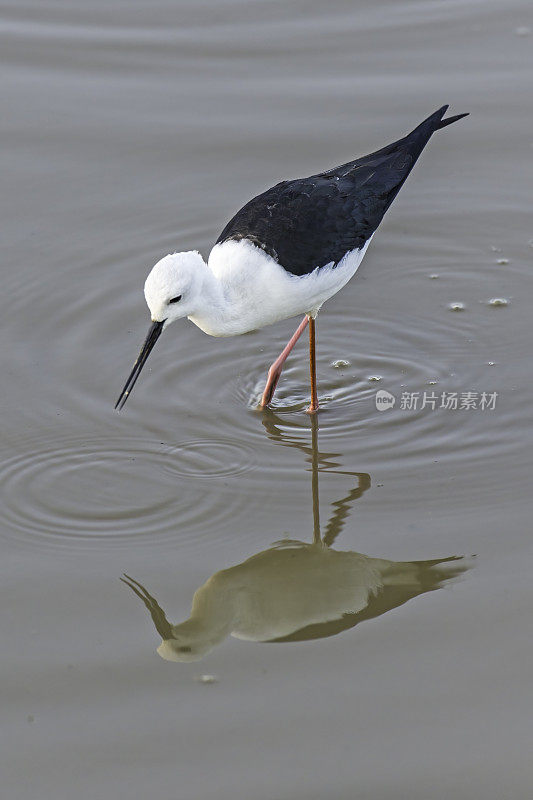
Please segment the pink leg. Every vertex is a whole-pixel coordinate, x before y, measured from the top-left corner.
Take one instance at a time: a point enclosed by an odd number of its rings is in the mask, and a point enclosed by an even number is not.
[[[265,408],[270,402],[274,394],[285,361],[308,324],[309,320],[308,316],[306,315],[289,341],[281,353],[271,366],[268,372],[267,382],[261,400],[260,407]]]

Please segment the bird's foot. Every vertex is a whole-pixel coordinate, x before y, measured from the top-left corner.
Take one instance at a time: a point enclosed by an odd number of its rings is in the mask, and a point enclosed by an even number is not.
[[[260,403],[260,408],[263,409],[269,405],[273,397],[282,371],[281,368],[271,368],[268,373],[267,381]]]

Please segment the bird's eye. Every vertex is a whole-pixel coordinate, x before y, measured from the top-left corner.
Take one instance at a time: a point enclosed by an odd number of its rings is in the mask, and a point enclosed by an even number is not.
[[[173,304],[179,302],[181,299],[182,295],[179,295],[169,300],[169,304]]]
[[[178,647],[178,652],[185,653],[190,653],[192,652],[192,648],[189,646],[181,646],[183,647]]]

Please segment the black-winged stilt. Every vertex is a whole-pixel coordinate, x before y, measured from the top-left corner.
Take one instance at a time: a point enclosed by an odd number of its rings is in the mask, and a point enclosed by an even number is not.
[[[144,603],[162,640],[156,651],[165,660],[175,662],[198,662],[229,636],[251,642],[276,643],[314,640],[333,636],[354,627],[359,623],[382,615],[418,596],[442,587],[468,569],[455,556],[424,561],[401,562],[368,556],[359,552],[336,550],[324,541],[312,542],[283,540],[241,562],[213,574],[194,594],[189,618],[178,624],[171,624],[157,601],[140,582],[125,574],[121,579]]]
[[[155,265],[146,280],[144,290],[152,321],[147,337],[115,407],[123,407],[155,343],[164,329],[176,319],[187,317],[207,334],[220,337],[242,334],[299,314],[306,315],[280,355],[270,368],[261,403],[264,408],[272,399],[284,362],[305,328],[309,325],[311,392],[310,414],[318,409],[315,349],[315,319],[323,303],[339,291],[356,272],[374,233],[433,133],[467,115],[462,114],[442,119],[449,106],[445,105],[426,119],[407,136],[371,154],[310,177],[282,182],[249,201],[224,228],[210,254],[207,265],[197,251],[168,254]]]
[[[197,662],[228,636],[255,642],[285,642],[311,640],[333,636],[364,621],[381,615],[426,592],[436,590],[467,570],[462,558],[454,556],[424,561],[402,562],[370,557],[354,551],[340,551],[333,547],[344,526],[352,506],[370,486],[369,474],[337,469],[338,465],[331,462],[332,453],[320,453],[318,446],[318,423],[316,415],[311,417],[311,444],[289,438],[276,427],[275,418],[265,414],[267,433],[279,443],[303,450],[311,463],[313,512],[313,535],[311,543],[285,538],[242,562],[215,573],[194,593],[190,617],[180,624],[172,625],[156,599],[136,580],[125,574],[121,579],[144,603],[162,640],[157,651],[163,659],[175,662]],[[357,484],[343,498],[332,503],[333,511],[322,532],[320,524],[318,479],[320,471],[357,479]]]

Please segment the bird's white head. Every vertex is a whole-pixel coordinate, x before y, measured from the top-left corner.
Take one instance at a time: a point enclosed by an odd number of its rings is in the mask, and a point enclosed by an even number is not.
[[[193,662],[201,660],[204,656],[213,649],[214,644],[208,640],[199,637],[195,637],[184,635],[177,635],[177,638],[164,639],[157,649],[157,652],[164,660],[176,662]]]
[[[205,267],[205,263],[201,255],[196,251],[188,251],[179,253],[169,254],[157,262],[147,277],[144,288],[145,299],[150,310],[152,321],[163,323],[163,327],[167,327],[173,321],[193,314],[197,308]]]
[[[148,592],[144,586],[127,574],[120,578],[142,601],[151,615],[154,625],[162,640],[157,652],[162,658],[169,661],[186,662],[198,661],[226,636],[227,632],[224,628],[220,633],[213,625],[205,624],[204,620],[191,618],[177,625],[173,625],[169,623],[163,610],[155,598]]]
[[[144,290],[146,301],[150,310],[152,322],[143,346],[116,404],[115,408],[122,408],[130,394],[150,353],[163,330],[173,321],[193,314],[198,310],[202,295],[202,285],[206,275],[207,267],[200,254],[196,251],[168,254],[154,266],[146,280]]]

